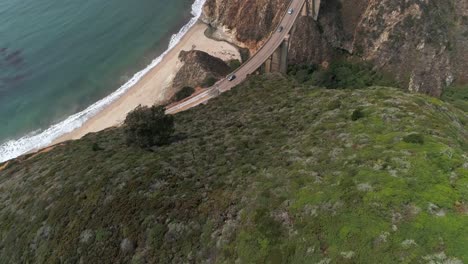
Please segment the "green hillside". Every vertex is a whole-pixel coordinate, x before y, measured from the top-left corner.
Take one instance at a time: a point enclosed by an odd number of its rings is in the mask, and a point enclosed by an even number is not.
[[[175,116],[175,133],[169,145],[154,148],[150,151],[126,145],[122,129],[112,129],[64,144],[44,153],[21,158],[7,164],[0,172],[0,263],[399,263],[468,263],[468,114],[462,110],[442,101],[422,95],[409,94],[394,88],[376,87],[348,90],[326,90],[273,75],[256,77],[205,105]]]

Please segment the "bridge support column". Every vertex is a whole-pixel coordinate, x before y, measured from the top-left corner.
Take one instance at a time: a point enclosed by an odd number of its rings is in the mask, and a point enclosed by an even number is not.
[[[271,60],[271,72],[280,72],[281,58],[282,53],[281,48],[276,49],[272,55]]]
[[[288,62],[287,64],[288,59],[289,43],[289,34],[284,40],[280,47],[281,53],[280,69],[279,69],[281,73],[286,74],[287,72]]]
[[[312,0],[312,5],[313,3],[312,10],[312,15],[315,21],[316,20],[318,19],[319,12],[320,10],[320,6],[321,0]]]
[[[308,1],[306,1],[303,6],[301,10],[301,16],[309,16],[309,6]]]
[[[270,56],[271,57],[267,57],[269,58],[265,61],[264,68],[265,73],[271,73],[272,67],[271,68],[272,64],[272,57]]]
[[[289,44],[289,36],[287,36],[283,41],[281,45],[274,52],[265,62],[263,66],[264,72],[267,73],[276,72],[280,72],[286,74],[287,72],[287,67]]]
[[[310,16],[314,18],[314,20],[317,20],[318,18],[321,0],[306,0],[301,10],[301,16]]]

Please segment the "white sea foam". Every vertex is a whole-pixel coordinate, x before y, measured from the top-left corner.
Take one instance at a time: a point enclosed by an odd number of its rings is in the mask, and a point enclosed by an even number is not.
[[[160,63],[170,50],[171,50],[179,43],[181,39],[197,21],[201,15],[203,6],[206,0],[195,0],[192,6],[192,19],[180,29],[178,33],[172,36],[167,50],[153,61],[144,69],[136,74],[128,81],[117,90],[108,96],[90,106],[83,111],[69,117],[65,120],[39,133],[28,135],[17,140],[12,140],[0,145],[0,163],[14,158],[33,150],[42,148],[48,146],[56,139],[65,134],[73,131],[81,126],[88,120],[114,101],[120,97],[129,89],[139,81],[143,76]]]

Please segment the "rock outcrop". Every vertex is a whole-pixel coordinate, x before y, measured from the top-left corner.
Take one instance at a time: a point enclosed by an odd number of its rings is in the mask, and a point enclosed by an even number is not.
[[[392,74],[402,85],[412,91],[439,96],[444,88],[454,83],[468,83],[468,38],[468,4],[467,0],[440,1],[418,0],[360,0],[352,1],[328,0],[321,3],[319,19],[315,21],[309,17],[300,17],[291,35],[289,63],[321,63],[342,55],[359,57],[374,64],[376,68]],[[258,1],[250,0],[237,1],[227,0],[208,0],[205,5],[203,21],[225,32],[229,39],[253,50],[257,49],[275,28],[288,6],[289,0]]]
[[[463,71],[468,65],[468,56],[466,52],[468,26],[462,12],[467,9],[466,0],[447,1],[443,3],[439,1],[429,1],[409,0],[405,1],[384,0],[361,1],[368,2],[355,26],[350,27],[345,34],[352,34],[351,42],[345,38],[340,46],[350,53],[359,56],[366,60],[371,61],[378,67],[394,74],[399,81],[413,91],[427,93],[438,97],[444,88],[452,84],[455,80],[462,81],[467,79],[468,72]],[[343,6],[343,13],[352,8]]]
[[[189,51],[183,51],[179,54],[179,58],[183,64],[183,65],[175,76],[173,83],[173,91],[176,92],[185,86],[197,87],[202,85],[211,79],[216,80],[225,77],[231,70],[229,66],[222,60],[212,56],[205,52],[197,50],[193,50]]]
[[[244,0],[240,1],[222,0],[207,0],[204,7],[204,12],[201,18],[204,22],[224,32],[227,39],[242,47],[248,48],[253,52],[261,45],[263,40],[271,33],[278,24],[287,8],[289,3],[289,0]]]

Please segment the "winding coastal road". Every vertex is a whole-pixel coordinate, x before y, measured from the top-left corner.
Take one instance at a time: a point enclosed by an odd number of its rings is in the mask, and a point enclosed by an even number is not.
[[[232,73],[237,77],[234,80],[230,81],[225,78],[219,81],[214,85],[203,92],[168,108],[166,111],[167,114],[174,114],[191,108],[198,105],[206,102],[222,93],[231,89],[245,80],[247,76],[255,72],[280,46],[291,30],[295,22],[301,11],[301,9],[305,2],[305,0],[291,0],[288,10],[292,8],[294,10],[292,14],[286,13],[278,26],[283,26],[283,30],[280,32],[275,31],[260,49],[248,60],[240,66],[237,70]]]

